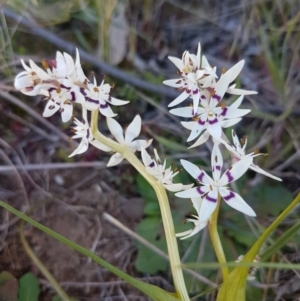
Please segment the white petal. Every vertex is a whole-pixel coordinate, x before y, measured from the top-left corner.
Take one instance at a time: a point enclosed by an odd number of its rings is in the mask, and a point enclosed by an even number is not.
[[[123,130],[121,126],[115,119],[108,117],[106,119],[108,127],[111,133],[116,139],[120,144],[125,144],[125,142],[123,134]]]
[[[236,108],[237,109],[241,104],[243,100],[244,96],[243,95],[241,96],[234,102],[230,105],[230,108]]]
[[[112,156],[107,164],[108,167],[117,165],[118,164],[123,161],[123,156],[119,153],[117,153]]]
[[[187,137],[187,142],[191,141],[198,137],[202,132],[202,131],[206,129],[207,122],[206,121],[206,120],[201,117],[200,117],[196,123],[195,121],[194,127],[193,127],[191,132],[188,138]]]
[[[221,123],[221,127],[226,128],[230,127],[236,124],[242,120],[242,118],[232,118],[234,119],[223,120],[219,123]]]
[[[163,81],[163,85],[164,84],[171,87],[178,88],[183,86],[183,81],[185,81],[181,78],[179,79],[172,79]]]
[[[207,128],[207,129],[212,136],[217,139],[219,139],[221,138],[222,130],[221,125],[217,117],[215,116],[211,117],[208,118],[210,119],[206,122]]]
[[[67,157],[71,157],[75,155],[84,153],[88,148],[89,144],[88,139],[84,138],[83,138],[80,143],[79,146]]]
[[[168,107],[172,107],[177,105],[187,99],[190,95],[190,94],[185,91],[183,91],[180,95],[169,104]]]
[[[222,186],[227,185],[227,184],[237,180],[238,179],[248,170],[253,160],[253,158],[249,157],[244,159],[243,159],[232,165],[232,168],[225,171],[221,178],[219,183],[221,187]]]
[[[183,66],[184,68],[182,60],[178,58],[170,56],[167,58],[173,63],[174,63],[177,68],[177,69],[182,70]]]
[[[189,122],[181,122],[182,126],[189,130],[192,130],[196,123],[197,122],[191,121]]]
[[[216,208],[217,207],[218,191],[217,189],[213,189],[212,191],[208,191],[210,192],[203,198],[203,202],[199,213],[199,218],[202,220],[208,220]]]
[[[107,101],[108,102],[113,105],[118,106],[124,105],[130,102],[128,101],[120,100],[113,97],[109,97]]]
[[[146,167],[152,165],[153,161],[153,160],[144,148],[141,148],[141,154],[143,162],[143,163]]]
[[[182,190],[182,188],[183,184],[181,183],[165,184],[163,182],[163,186],[164,186],[166,190],[173,192],[176,192]]]
[[[227,71],[227,72],[225,73],[230,72],[230,76],[231,75],[229,83],[234,81],[240,73],[244,65],[245,61],[243,60],[242,60],[236,64]]]
[[[255,212],[253,210],[243,199],[240,195],[234,192],[222,187],[220,187],[219,190],[219,192],[228,205],[237,210],[247,215],[252,216],[256,216]]]
[[[221,116],[228,119],[237,118],[241,117],[247,114],[252,111],[249,109],[237,109],[230,107],[226,107],[223,109],[223,113],[222,111]]]
[[[278,181],[282,181],[282,179],[271,174],[265,171],[258,166],[253,164],[251,164],[250,167],[250,169],[264,175],[269,177]]]
[[[67,122],[71,119],[73,111],[73,106],[71,102],[69,101],[65,101],[64,105],[63,103],[61,107],[62,111],[61,114],[62,120],[63,122]]]
[[[206,186],[199,186],[197,187],[193,187],[193,188],[182,191],[175,194],[175,196],[182,198],[189,198],[200,197],[209,191],[209,188]]]
[[[197,66],[199,70],[201,66],[200,67],[201,55],[201,45],[199,41],[198,45],[197,52],[196,58],[197,56],[197,61],[198,65]]]
[[[49,100],[48,103],[47,103],[43,113],[43,117],[49,117],[51,116],[59,110],[60,106],[51,100]]]
[[[141,118],[138,114],[129,125],[126,130],[125,133],[125,144],[127,145],[140,134],[141,128]]]
[[[209,139],[210,135],[210,134],[206,129],[203,133],[197,140],[194,144],[187,148],[189,149],[200,145],[204,143]]]
[[[56,68],[54,68],[55,70],[56,76],[59,78],[63,78],[67,76],[67,66],[64,57],[61,52],[57,51],[56,56]]]
[[[181,108],[173,109],[169,111],[172,114],[177,116],[189,118],[189,117],[193,117],[195,115],[194,113],[194,109],[191,107],[183,107]]]
[[[250,95],[257,94],[257,92],[255,91],[240,89],[236,89],[232,87],[234,86],[230,86],[230,87],[226,89],[228,90],[226,92],[233,95]]]
[[[100,103],[99,110],[101,114],[107,117],[114,117],[118,115],[114,113],[108,104],[103,101],[103,104],[102,101],[100,101]]]
[[[223,166],[223,158],[220,150],[218,145],[216,144],[214,144],[211,156],[211,163],[212,167],[213,177],[215,181],[219,181],[221,173],[221,170]]]
[[[141,151],[141,148],[144,148],[145,149],[152,143],[153,139],[145,140],[139,139],[137,140],[136,140],[132,142],[127,145],[128,147],[138,151]]]

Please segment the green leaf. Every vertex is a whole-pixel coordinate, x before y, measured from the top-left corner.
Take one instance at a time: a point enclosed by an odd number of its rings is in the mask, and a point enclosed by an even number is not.
[[[77,251],[85,255],[93,260],[100,265],[119,277],[151,298],[155,301],[181,301],[172,293],[166,292],[166,291],[158,287],[144,282],[140,280],[134,278],[110,264],[89,250],[79,245],[48,228],[37,222],[26,215],[10,206],[4,202],[0,200],[0,206],[4,208],[15,215],[52,237],[64,244]],[[34,301],[33,299],[28,301]]]
[[[218,294],[217,301],[223,301],[234,300],[245,301],[246,281],[248,275],[249,267],[241,266],[237,267],[227,276],[222,285]],[[279,225],[286,216],[297,206],[300,201],[300,192],[297,197],[293,201],[275,220],[262,234],[251,248],[244,257],[240,264],[244,263],[242,262],[252,263],[257,254],[259,253],[260,249],[269,236]],[[274,197],[274,201],[278,200]]]
[[[19,296],[18,300],[21,301],[38,301],[38,297],[40,292],[39,283],[37,278],[34,274],[30,273],[27,273],[20,278],[19,283]]]
[[[150,243],[162,250],[165,251],[167,250],[166,242],[163,234],[162,227],[162,220],[158,217],[148,217],[141,221],[136,228],[136,232],[144,238]],[[168,267],[168,263],[166,259],[162,257],[155,253],[146,246],[142,245],[143,246],[139,246],[138,251],[137,258],[135,262],[135,265],[138,271],[150,274],[154,274],[160,271],[166,271]]]
[[[15,279],[13,275],[6,271],[4,271],[0,273],[0,301],[17,301],[18,289],[18,283],[17,279]]]

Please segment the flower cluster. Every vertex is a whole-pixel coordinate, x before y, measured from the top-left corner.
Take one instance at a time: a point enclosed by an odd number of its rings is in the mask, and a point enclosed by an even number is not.
[[[249,216],[255,216],[255,212],[243,199],[240,195],[229,189],[228,185],[242,176],[249,168],[259,173],[280,181],[280,179],[263,170],[253,163],[253,158],[263,154],[256,151],[245,155],[247,139],[242,140],[242,145],[235,132],[232,130],[233,144],[229,143],[222,130],[238,123],[251,110],[239,108],[245,95],[256,94],[256,92],[236,88],[236,84],[233,83],[241,71],[245,61],[241,61],[218,77],[216,67],[212,68],[204,55],[201,55],[201,49],[199,43],[197,54],[193,55],[186,50],[181,58],[168,57],[178,69],[179,78],[164,81],[164,84],[177,88],[182,92],[177,98],[170,103],[170,108],[190,99],[192,103],[188,106],[169,110],[171,114],[182,117],[191,119],[191,121],[185,121],[181,124],[191,132],[186,141],[192,141],[198,138],[191,147],[195,147],[204,143],[211,137],[214,144],[211,155],[212,178],[205,171],[189,161],[181,160],[183,167],[197,182],[199,186],[176,193],[176,196],[183,198],[191,198],[193,206],[198,213],[185,221],[194,223],[194,229],[176,235],[183,240],[197,233],[207,225],[212,214],[221,198],[231,207]],[[220,149],[223,144],[230,153],[232,158],[232,166],[221,175],[223,164],[223,158]],[[240,96],[232,104],[227,105],[224,99],[226,93]]]

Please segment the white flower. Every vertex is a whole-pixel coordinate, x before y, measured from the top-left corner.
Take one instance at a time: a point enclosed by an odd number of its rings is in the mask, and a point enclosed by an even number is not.
[[[245,151],[247,144],[247,138],[243,140],[243,145],[241,145],[240,141],[234,130],[232,130],[232,136],[234,145],[228,144],[225,140],[221,140],[221,141],[230,152],[232,153],[234,162],[236,162],[250,158],[252,159],[252,162],[249,168],[252,170],[279,181],[283,181],[281,179],[265,171],[258,166],[253,163],[253,158],[261,155],[265,155],[263,153],[259,153],[256,151],[246,154]]]
[[[87,120],[87,113],[86,109],[82,106],[82,111],[83,115],[82,122],[80,121],[76,118],[74,120],[75,125],[77,125],[73,128],[73,132],[76,134],[72,137],[72,139],[76,139],[81,138],[81,141],[77,148],[69,155],[69,157],[86,152],[90,144],[94,145],[97,148],[101,150],[106,152],[111,151],[111,149],[93,138],[91,130],[89,124]]]
[[[165,188],[166,189],[173,192],[187,189],[192,188],[193,184],[188,185],[184,185],[181,183],[173,183],[173,177],[175,177],[179,172],[180,171],[173,172],[172,170],[172,166],[166,168],[166,158],[162,164],[156,150],[155,148],[154,150],[155,156],[155,160],[151,158],[144,148],[141,148],[141,153],[143,162],[146,168],[146,171],[153,176],[160,182],[162,183]]]
[[[200,217],[200,211],[201,207],[203,204],[203,199],[200,197],[193,197],[195,198],[191,198],[191,199],[193,206],[197,212],[198,216],[196,215],[190,215],[193,217],[185,219],[185,222],[190,222],[194,223],[194,228],[183,232],[179,233],[176,234],[177,237],[180,237],[180,239],[185,239],[190,237],[196,234],[203,229],[207,225],[208,221],[208,219],[206,220],[202,220]]]
[[[30,96],[34,96],[40,94],[41,89],[53,86],[48,83],[48,84],[43,81],[48,79],[48,76],[46,72],[45,72],[39,67],[31,60],[29,60],[29,63],[30,67],[26,65],[24,61],[22,59],[21,61],[22,65],[25,70],[21,72],[16,76],[14,84],[15,88],[21,91],[22,93]]]
[[[178,72],[182,77],[178,79],[174,79],[168,80],[163,81],[164,84],[173,87],[178,88],[178,90],[183,91],[179,96],[168,105],[170,107],[174,106],[182,102],[191,96],[193,99],[193,106],[195,110],[198,106],[201,94],[201,90],[198,84],[199,81],[203,84],[209,79],[216,76],[212,70],[216,71],[214,69],[208,70],[207,65],[202,71],[200,66],[201,56],[201,47],[199,42],[198,47],[197,54],[196,56],[191,54],[187,51],[184,52],[181,60],[177,58],[173,57],[168,58],[175,64],[178,69]]]
[[[153,139],[145,140],[133,140],[140,134],[141,128],[141,118],[138,114],[130,124],[127,128],[125,132],[125,136],[124,138],[123,130],[119,123],[115,120],[113,118],[107,117],[107,124],[109,129],[112,134],[120,144],[126,146],[134,153],[137,151],[141,151],[141,148],[146,148],[152,143]],[[119,153],[115,153],[110,159],[107,166],[113,166],[119,164],[123,160],[123,156]]]
[[[95,76],[93,83],[87,80],[86,79],[85,83],[88,88],[80,90],[84,95],[86,99],[85,106],[89,110],[94,110],[99,109],[101,114],[107,117],[113,117],[117,115],[110,108],[109,104],[118,106],[127,104],[130,101],[125,101],[114,98],[109,95],[111,88],[110,84],[104,84],[104,79],[99,87],[97,84]]]
[[[62,121],[67,123],[71,119],[73,111],[73,102],[79,103],[83,104],[85,100],[83,95],[79,92],[77,87],[72,84],[68,79],[65,79],[60,86],[60,88],[52,87],[47,90],[42,90],[41,93],[45,95],[49,99],[47,103],[43,113],[43,117],[49,117],[58,111],[61,113]]]
[[[187,51],[185,51],[181,60],[174,57],[168,57],[175,64],[178,69],[178,73],[182,78],[167,80],[163,82],[166,85],[177,88],[178,90],[183,92],[167,106],[171,107],[177,105],[190,97],[193,99],[193,108],[196,112],[201,96],[206,89],[213,91],[217,86],[216,78],[218,78],[216,72],[216,67],[212,68],[204,55],[201,58],[201,48],[199,42],[198,47],[197,56],[191,54]],[[237,95],[245,95],[256,94],[256,91],[249,91],[235,88],[236,84],[228,85],[234,81],[241,71],[244,65],[244,61],[241,61],[235,65],[224,74],[222,74],[221,79],[225,74],[227,78],[230,73],[230,77],[224,92]]]
[[[217,139],[217,140],[221,138],[222,130],[222,126],[227,125],[223,122],[232,119],[234,120],[234,124],[240,120],[240,117],[245,115],[252,110],[241,109],[237,109],[243,100],[243,96],[241,96],[230,106],[222,105],[220,101],[224,95],[229,84],[231,80],[231,73],[227,71],[220,79],[217,83],[215,89],[213,93],[206,91],[201,96],[201,103],[202,107],[198,107],[195,113],[194,107],[188,107],[173,109],[169,112],[172,114],[183,117],[188,117],[193,118],[198,120],[191,123],[194,125],[191,129],[191,133],[187,140],[187,141],[191,141],[198,137],[206,128],[210,135]]]
[[[218,195],[220,194],[226,203],[235,209],[250,216],[256,216],[255,212],[252,209],[243,199],[240,195],[228,189],[227,185],[241,177],[248,169],[253,160],[250,158],[240,161],[232,165],[232,167],[225,171],[221,178],[221,171],[223,164],[223,159],[218,145],[214,143],[211,159],[213,178],[209,176],[201,169],[195,165],[185,160],[180,160],[183,166],[189,174],[195,178],[199,183],[203,185],[180,192],[176,193],[176,196],[186,198],[203,197],[203,203],[200,209],[199,215],[203,221],[208,219],[217,207]]]

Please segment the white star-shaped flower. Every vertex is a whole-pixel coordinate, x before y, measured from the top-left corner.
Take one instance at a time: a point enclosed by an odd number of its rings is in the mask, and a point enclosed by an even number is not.
[[[160,182],[162,183],[165,188],[166,189],[170,191],[174,192],[191,188],[193,184],[188,185],[184,185],[181,183],[173,183],[173,178],[180,172],[178,171],[173,172],[172,166],[166,168],[166,158],[163,163],[161,162],[156,150],[155,148],[154,150],[155,156],[155,160],[151,158],[144,148],[141,148],[141,153],[143,162],[146,168],[146,171],[153,176]]]
[[[93,83],[86,79],[85,83],[87,88],[80,90],[84,95],[86,100],[85,103],[85,107],[89,110],[93,111],[94,110],[99,109],[101,114],[107,117],[113,117],[117,115],[111,109],[109,105],[121,106],[126,104],[130,101],[125,101],[114,98],[109,95],[111,88],[110,84],[104,84],[104,79],[99,87],[97,85],[96,78],[94,77]]]
[[[73,111],[73,102],[79,103],[83,104],[85,100],[84,96],[79,92],[79,88],[75,86],[67,79],[66,79],[60,84],[60,88],[52,87],[47,90],[42,90],[41,93],[45,95],[49,99],[47,103],[43,113],[43,117],[50,117],[58,111],[61,113],[62,121],[67,123],[71,119]]]
[[[232,167],[225,171],[221,177],[221,171],[223,164],[223,159],[218,145],[214,143],[211,159],[213,178],[207,175],[206,172],[195,165],[185,160],[180,160],[183,166],[189,174],[195,178],[202,186],[195,187],[181,192],[176,193],[176,196],[183,198],[203,197],[203,203],[200,209],[199,215],[203,221],[207,220],[217,207],[218,195],[220,194],[226,203],[233,208],[249,216],[257,216],[253,210],[243,199],[240,195],[228,189],[227,185],[241,177],[248,169],[252,163],[252,159],[250,158],[240,161],[232,165]]]
[[[82,121],[79,121],[76,117],[74,120],[75,125],[76,125],[73,129],[74,134],[76,134],[71,138],[74,139],[81,139],[81,141],[77,148],[69,155],[69,157],[73,157],[75,155],[81,154],[87,151],[89,144],[91,144],[97,148],[103,151],[107,152],[111,151],[111,149],[105,145],[94,139],[87,119],[87,112],[86,110],[83,106],[82,109],[83,116],[82,117]]]
[[[185,107],[171,110],[170,113],[181,117],[187,117],[197,119],[197,121],[192,122],[191,133],[187,140],[187,141],[191,141],[198,137],[205,129],[206,131],[217,140],[221,138],[222,128],[227,125],[225,121],[233,119],[234,120],[233,124],[234,124],[241,120],[239,118],[250,112],[252,110],[242,109],[238,108],[244,98],[241,96],[230,106],[222,105],[221,101],[231,80],[231,73],[228,72],[223,75],[217,83],[213,92],[206,91],[201,96],[201,107],[197,107],[196,113],[193,107]]]
[[[221,141],[230,152],[232,153],[234,162],[237,162],[241,160],[246,160],[251,157],[252,161],[252,162],[249,168],[254,171],[279,181],[283,181],[281,179],[265,171],[258,166],[253,163],[253,158],[261,155],[265,155],[262,153],[258,153],[258,151],[255,151],[248,154],[244,153],[247,145],[247,138],[244,139],[243,144],[242,146],[240,142],[240,141],[234,130],[232,130],[233,146],[232,144],[228,144],[225,140],[222,139]]]
[[[124,138],[123,130],[120,124],[113,118],[107,117],[107,124],[109,129],[112,134],[120,144],[126,146],[134,153],[137,151],[141,151],[141,148],[145,149],[152,143],[153,139],[145,140],[133,140],[140,134],[141,128],[142,123],[141,118],[138,114],[130,124],[125,131],[125,136]],[[119,164],[123,160],[123,156],[119,153],[115,153],[110,159],[107,166],[113,166]]]
[[[200,231],[207,226],[208,222],[208,218],[207,220],[202,220],[200,217],[200,213],[201,207],[203,204],[203,199],[200,197],[193,197],[195,198],[191,198],[192,203],[197,213],[197,215],[192,214],[191,217],[193,218],[189,218],[185,219],[185,222],[190,222],[194,223],[194,228],[183,232],[179,233],[176,234],[177,237],[180,237],[180,239],[185,239],[190,237],[196,234]]]

